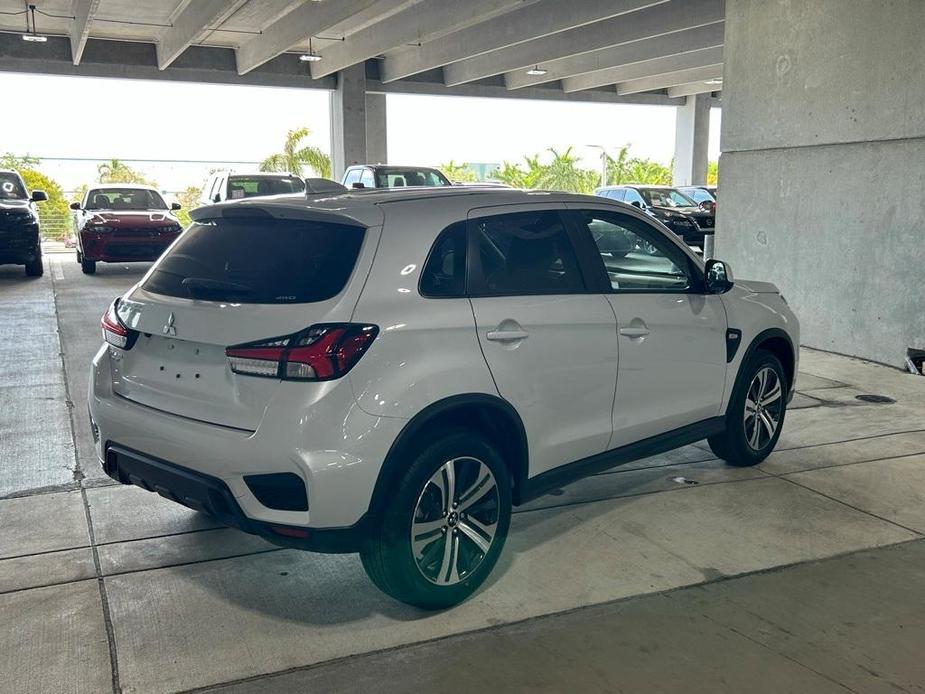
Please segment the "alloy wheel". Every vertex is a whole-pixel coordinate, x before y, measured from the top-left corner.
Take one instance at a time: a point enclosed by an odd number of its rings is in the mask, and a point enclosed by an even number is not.
[[[497,482],[490,468],[484,462],[472,457],[458,457],[445,462],[429,479],[418,498],[411,526],[411,548],[417,568],[426,579],[437,585],[452,585],[464,580],[476,570],[490,550],[495,538],[499,516],[499,496]]]
[[[781,381],[777,372],[772,368],[765,366],[756,373],[747,391],[744,409],[744,426],[746,441],[752,450],[762,450],[773,438],[778,428],[783,410],[783,393]]]

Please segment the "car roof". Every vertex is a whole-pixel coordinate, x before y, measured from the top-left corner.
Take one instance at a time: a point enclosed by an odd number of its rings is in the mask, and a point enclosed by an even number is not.
[[[581,202],[594,204],[609,203],[622,208],[632,207],[600,198],[596,196],[550,191],[471,186],[441,186],[437,187],[422,187],[353,189],[343,193],[334,194],[284,195],[249,198],[219,203],[199,208],[190,213],[193,219],[204,219],[219,215],[225,216],[227,211],[236,210],[263,209],[271,214],[284,210],[302,210],[302,217],[339,217],[351,219],[364,226],[374,226],[382,223],[383,212],[381,207],[396,203],[425,202],[429,200],[470,198],[472,208],[544,202],[558,203]]]
[[[148,190],[158,192],[156,187],[144,184],[122,183],[106,183],[104,184],[97,184],[90,187],[89,190],[94,190],[94,191],[110,189],[129,189]]]
[[[293,178],[301,178],[297,174],[286,172],[226,172],[229,177],[266,178],[276,177]]]

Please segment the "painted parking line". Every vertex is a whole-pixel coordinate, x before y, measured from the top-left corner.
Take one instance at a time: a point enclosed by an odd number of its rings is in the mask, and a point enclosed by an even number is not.
[[[50,261],[53,277],[55,280],[62,281],[65,279],[64,273],[62,265],[60,258],[52,258]]]

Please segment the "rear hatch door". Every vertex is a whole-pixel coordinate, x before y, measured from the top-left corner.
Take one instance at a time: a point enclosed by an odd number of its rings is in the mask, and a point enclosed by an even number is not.
[[[114,350],[113,391],[131,401],[182,417],[250,431],[256,430],[280,380],[233,373],[229,367],[225,347],[294,334],[316,323],[349,321],[375,252],[379,227],[365,228],[351,218],[281,219],[268,216],[217,218],[194,223],[133,291],[119,303],[119,318],[139,335],[130,350]],[[322,388],[324,383],[306,383],[306,388]]]

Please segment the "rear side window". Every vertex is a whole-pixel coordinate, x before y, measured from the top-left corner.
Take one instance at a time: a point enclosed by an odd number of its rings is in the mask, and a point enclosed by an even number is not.
[[[544,294],[571,293],[585,289],[575,253],[559,214],[553,211],[505,214],[474,220],[480,266],[480,286],[475,288],[476,293],[488,295]]]
[[[326,300],[338,294],[344,287],[355,265],[366,229],[353,226],[295,220],[281,220],[267,217],[206,220],[192,224],[161,261],[143,286],[144,290],[163,295],[215,301],[262,304],[309,303]]]
[[[466,265],[466,222],[460,222],[450,226],[438,236],[422,271],[420,287],[421,294],[428,297],[459,297],[465,294]]]

